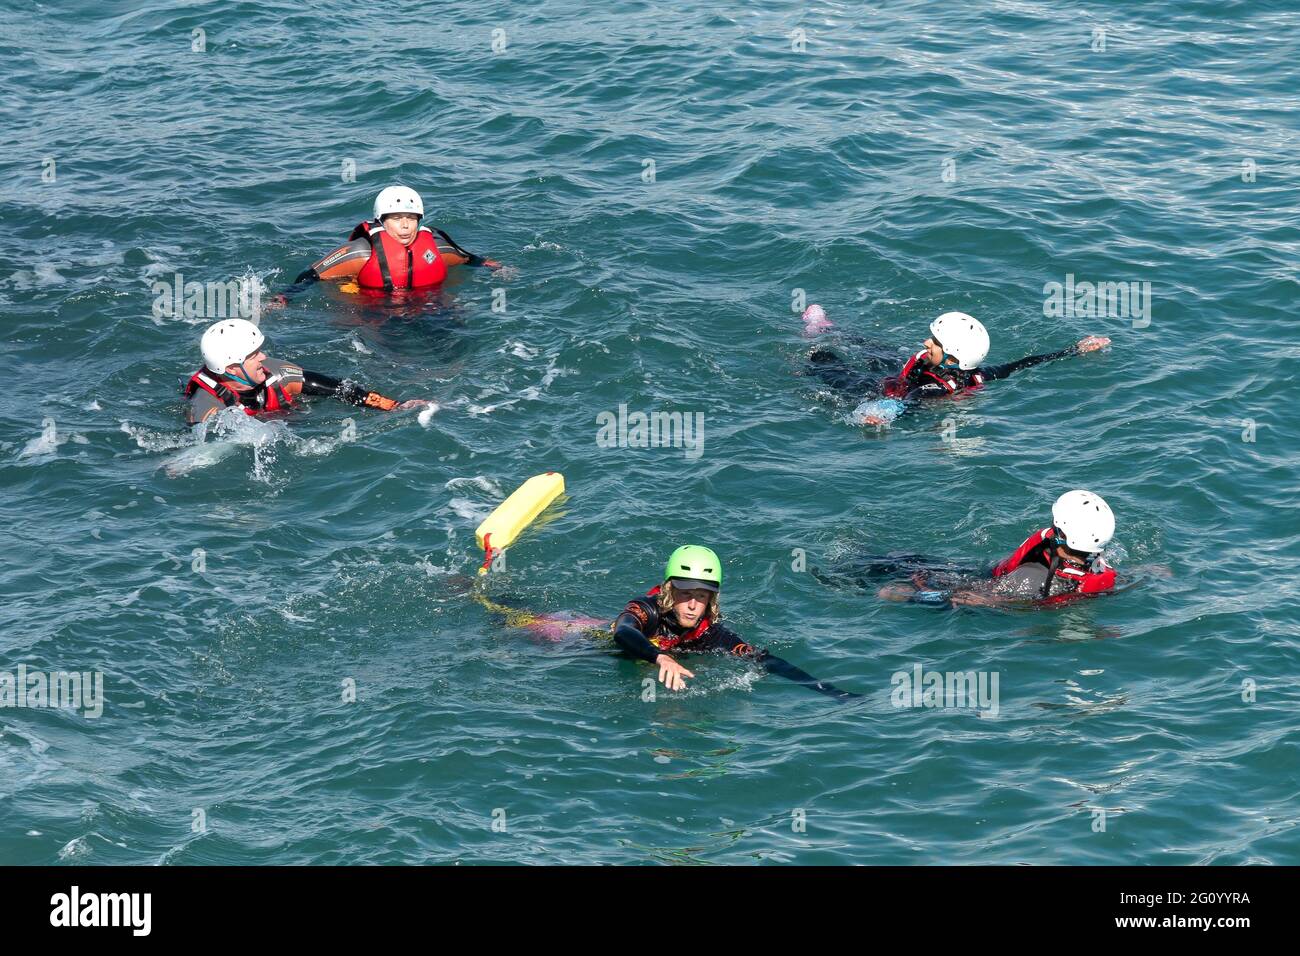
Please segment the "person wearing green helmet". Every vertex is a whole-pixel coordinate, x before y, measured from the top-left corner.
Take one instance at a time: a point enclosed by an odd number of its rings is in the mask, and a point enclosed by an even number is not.
[[[722,565],[715,552],[701,545],[684,545],[670,555],[664,570],[663,583],[630,601],[612,625],[614,641],[627,653],[656,665],[659,669],[658,679],[670,690],[685,689],[685,679],[696,676],[668,653],[721,651],[759,663],[767,670],[841,700],[861,697],[818,680],[797,667],[765,650],[757,650],[720,622],[719,598],[722,581]]]

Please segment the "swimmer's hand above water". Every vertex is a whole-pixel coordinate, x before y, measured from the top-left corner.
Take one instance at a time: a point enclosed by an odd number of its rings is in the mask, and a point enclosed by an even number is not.
[[[686,689],[684,677],[694,678],[695,675],[667,654],[661,654],[655,659],[655,663],[659,668],[658,680],[668,689],[676,691]]]
[[[896,419],[904,409],[904,403],[897,399],[889,398],[865,400],[855,408],[851,416],[853,420],[860,424],[879,426],[888,424]]]

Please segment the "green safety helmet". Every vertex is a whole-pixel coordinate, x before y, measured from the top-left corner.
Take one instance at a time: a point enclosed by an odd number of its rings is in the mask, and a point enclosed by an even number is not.
[[[665,567],[664,580],[673,582],[674,586],[686,590],[702,589],[715,593],[719,592],[722,581],[721,563],[715,552],[706,547],[697,545],[687,545],[677,548],[670,556]]]

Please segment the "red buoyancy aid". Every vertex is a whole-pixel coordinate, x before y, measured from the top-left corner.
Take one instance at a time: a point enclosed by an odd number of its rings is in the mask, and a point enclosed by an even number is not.
[[[909,384],[909,378],[917,363],[928,353],[924,349],[911,356],[898,376],[885,379],[882,388],[882,393],[885,397],[902,398],[915,386]],[[976,388],[982,386],[984,382],[983,377],[977,372],[972,374],[969,384],[964,386],[952,377],[943,377],[932,367],[928,367],[922,372],[922,376],[932,379],[943,387],[950,396],[963,388]]]
[[[1051,568],[1051,554],[1056,545],[1053,528],[1049,527],[1030,535],[1012,555],[997,565],[991,575],[996,578],[1009,573],[1032,558]],[[1074,594],[1089,594],[1102,592],[1114,587],[1117,573],[1098,560],[1094,566],[1102,569],[1097,571],[1091,567],[1083,571],[1068,564],[1056,567],[1055,575],[1075,583]],[[1068,596],[1058,594],[1053,600]]]
[[[646,635],[651,643],[662,650],[667,650],[680,644],[692,642],[700,638],[711,627],[711,622],[707,616],[702,616],[696,626],[684,634],[675,636],[664,636]],[[646,593],[646,597],[656,598],[662,590],[661,586],[656,586]]]
[[[363,289],[388,291],[423,287],[440,283],[446,278],[447,268],[440,255],[432,231],[427,227],[421,226],[410,246],[404,246],[394,238],[377,222],[363,222],[354,229],[348,241],[365,237],[371,245],[371,255],[355,278],[358,284]]]
[[[264,396],[264,405],[259,408],[243,405],[239,394],[212,375],[205,366],[191,376],[183,392],[187,399],[192,397],[199,388],[215,397],[226,406],[241,405],[248,415],[256,415],[262,413],[282,410],[293,404],[293,399],[283,387],[277,384],[279,375],[268,377],[262,392]]]

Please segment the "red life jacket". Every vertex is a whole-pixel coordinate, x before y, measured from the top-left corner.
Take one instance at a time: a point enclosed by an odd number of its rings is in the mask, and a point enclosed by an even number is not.
[[[421,226],[411,244],[405,247],[377,222],[364,222],[355,227],[348,241],[363,237],[371,244],[371,255],[355,278],[362,289],[390,292],[396,289],[418,288],[441,283],[446,278],[447,268],[440,255],[432,232],[428,227]]]
[[[917,363],[928,353],[923,349],[911,357],[898,375],[885,380],[881,391],[885,397],[896,398],[904,398],[909,391],[917,386],[910,383],[910,377]],[[921,378],[928,378],[943,386],[949,396],[963,389],[978,388],[984,384],[983,376],[976,372],[972,374],[968,383],[963,384],[951,375],[947,376],[940,375],[936,368],[928,365],[921,374]]]
[[[647,636],[652,644],[662,650],[667,650],[680,644],[692,642],[700,638],[711,627],[711,622],[707,616],[702,616],[696,626],[686,633],[675,636],[671,635],[663,636]],[[656,586],[646,593],[646,597],[656,598],[662,590],[661,586]]]
[[[1081,570],[1071,565],[1058,562],[1053,575],[1071,582],[1075,585],[1072,593],[1053,596],[1047,601],[1057,601],[1074,595],[1099,593],[1113,588],[1116,580],[1116,572],[1098,559],[1088,569]],[[1053,528],[1049,527],[1030,535],[1014,553],[995,567],[991,575],[996,578],[1009,573],[1028,561],[1034,561],[1052,569],[1052,558],[1056,545]]]
[[[184,389],[184,396],[188,399],[192,397],[198,389],[204,390],[219,400],[226,406],[241,405],[248,416],[287,409],[293,402],[292,396],[278,384],[279,375],[268,376],[262,388],[258,390],[262,397],[262,407],[243,405],[240,395],[228,387],[205,367],[200,369],[191,376]]]

